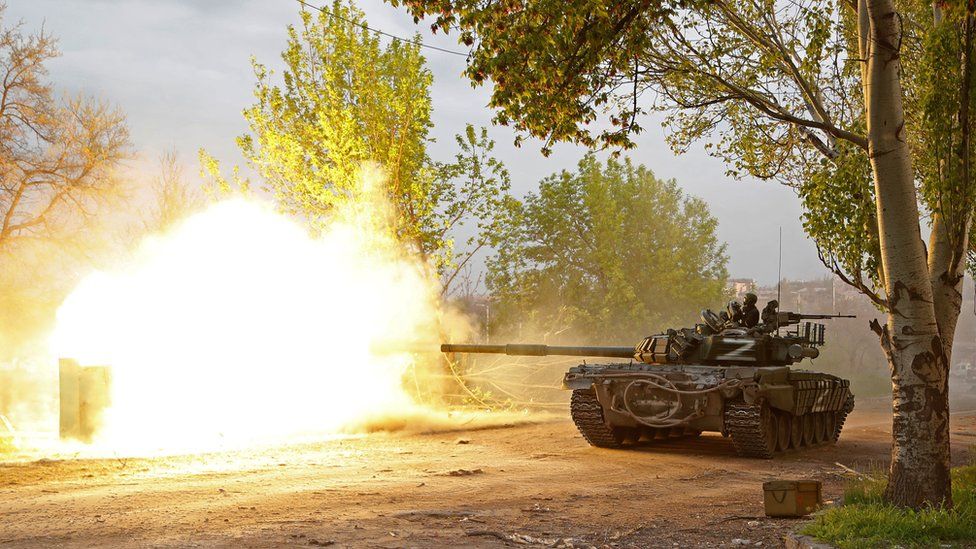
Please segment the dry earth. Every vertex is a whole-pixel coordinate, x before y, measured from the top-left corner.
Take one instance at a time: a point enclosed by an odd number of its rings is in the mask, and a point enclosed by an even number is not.
[[[729,440],[713,435],[690,441],[674,441],[636,450],[617,451],[588,448],[569,421],[562,420],[487,430],[419,435],[380,435],[258,450],[148,459],[42,460],[0,464],[0,547],[227,547],[324,546],[389,547],[554,545],[632,547],[742,546],[780,547],[783,535],[800,523],[788,520],[773,520],[762,517],[761,482],[774,478],[813,478],[823,480],[827,500],[840,496],[845,474],[836,463],[863,470],[883,465],[887,457],[890,418],[880,404],[873,411],[861,405],[852,416],[839,444],[765,461],[735,457]],[[976,402],[957,404],[953,422],[954,462],[966,462],[976,439]]]

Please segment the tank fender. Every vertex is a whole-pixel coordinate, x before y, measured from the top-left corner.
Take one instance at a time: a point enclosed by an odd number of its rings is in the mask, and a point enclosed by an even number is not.
[[[755,404],[760,397],[759,390],[755,382],[759,376],[760,368],[754,367],[728,367],[724,369],[724,379],[738,379],[744,382],[741,388],[742,399],[749,404]],[[726,399],[734,398],[734,394],[725,394]]]
[[[756,367],[726,367],[724,370],[724,377],[727,379],[733,379],[752,380],[756,377],[757,369]]]
[[[790,369],[787,367],[759,368],[756,377],[758,385],[757,396],[767,401],[772,408],[794,413],[796,406],[796,399],[795,390],[789,381]]]
[[[795,412],[795,391],[792,385],[786,384],[784,385],[771,385],[759,387],[759,391],[762,396],[769,404],[773,408],[793,413]]]
[[[593,385],[593,379],[587,376],[571,373],[566,373],[562,384],[564,389],[574,390],[581,389],[590,389]]]

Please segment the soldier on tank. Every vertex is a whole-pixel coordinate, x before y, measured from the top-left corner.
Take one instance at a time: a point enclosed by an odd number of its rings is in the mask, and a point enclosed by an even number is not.
[[[770,300],[761,312],[761,319],[764,325],[771,328],[775,328],[777,323],[777,316],[779,304],[777,300]]]
[[[741,324],[742,324],[747,328],[753,328],[760,322],[760,312],[756,306],[759,297],[752,293],[747,293],[744,298],[744,302],[741,310],[742,318]]]
[[[732,300],[727,305],[727,319],[731,327],[738,327],[742,325],[744,320],[743,310],[738,301]]]

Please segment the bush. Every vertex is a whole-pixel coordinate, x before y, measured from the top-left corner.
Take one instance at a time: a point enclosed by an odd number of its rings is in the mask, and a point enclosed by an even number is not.
[[[976,543],[976,464],[952,469],[954,510],[926,509],[918,511],[898,508],[883,502],[883,495],[887,482],[883,473],[875,473],[851,483],[845,492],[844,505],[826,510],[803,529],[803,533],[845,549],[899,546],[906,547],[970,546]]]

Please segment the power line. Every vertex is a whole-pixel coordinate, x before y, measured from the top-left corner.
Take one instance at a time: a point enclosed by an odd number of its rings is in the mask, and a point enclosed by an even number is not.
[[[322,13],[329,15],[347,23],[360,26],[365,29],[390,38],[397,41],[410,44],[440,52],[468,58],[470,54],[468,53],[448,49],[426,44],[418,40],[412,40],[400,37],[369,26],[362,22],[351,20],[338,15],[324,7],[315,6],[308,3],[304,0],[295,0],[300,4],[306,7],[320,11]]]

